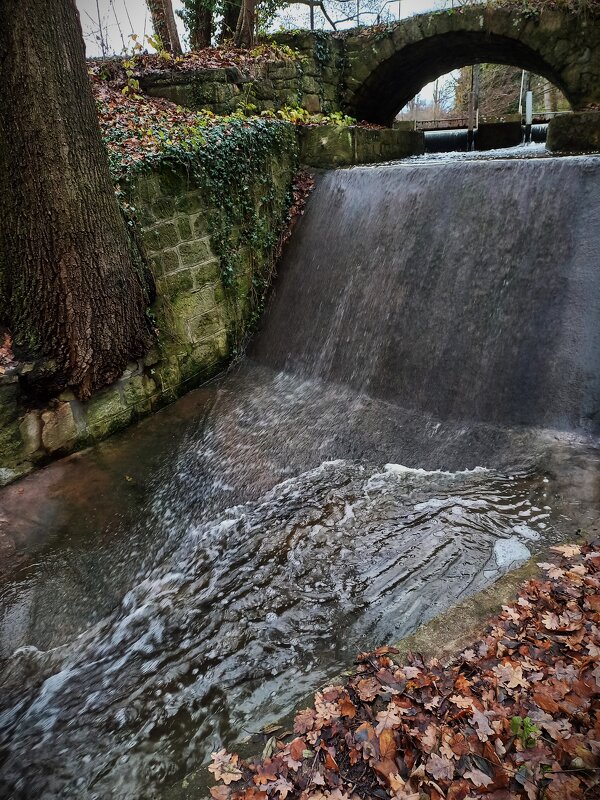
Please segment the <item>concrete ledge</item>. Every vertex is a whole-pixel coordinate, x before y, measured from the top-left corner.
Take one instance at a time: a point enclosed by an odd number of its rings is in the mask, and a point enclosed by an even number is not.
[[[341,126],[332,124],[300,128],[300,158],[302,163],[314,167],[327,168],[374,163],[398,159],[424,153],[424,134],[419,131],[386,128],[382,129],[372,129],[355,126]]]
[[[600,111],[587,111],[567,114],[556,117],[550,121],[548,129],[547,148],[553,152],[579,153],[592,152],[600,152]]]

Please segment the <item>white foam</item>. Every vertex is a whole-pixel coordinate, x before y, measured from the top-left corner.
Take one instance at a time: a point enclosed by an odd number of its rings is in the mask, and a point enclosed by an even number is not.
[[[517,536],[512,536],[506,539],[501,539],[497,540],[494,546],[494,554],[496,562],[499,568],[509,567],[516,563],[521,563],[528,560],[531,556],[531,552],[520,540]]]

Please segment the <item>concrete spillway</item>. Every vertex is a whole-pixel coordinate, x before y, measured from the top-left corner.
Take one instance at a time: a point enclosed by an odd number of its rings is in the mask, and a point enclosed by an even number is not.
[[[600,420],[600,159],[540,159],[384,166],[330,172],[321,178],[307,213],[289,249],[263,329],[252,351],[253,357],[271,367],[350,386],[372,396],[443,418],[598,432]]]

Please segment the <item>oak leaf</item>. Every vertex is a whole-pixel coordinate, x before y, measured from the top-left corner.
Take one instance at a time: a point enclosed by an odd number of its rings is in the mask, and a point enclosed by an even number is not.
[[[454,773],[454,764],[448,758],[431,753],[426,763],[426,771],[436,779],[434,780],[452,780]]]
[[[229,754],[224,748],[217,752],[213,752],[211,755],[213,762],[207,769],[214,774],[216,780],[221,781],[227,785],[242,779],[242,773],[238,766],[239,756],[236,754]]]
[[[485,788],[494,782],[493,779],[483,772],[475,768],[465,772],[464,777],[472,782],[476,786]]]
[[[478,737],[481,742],[485,742],[488,740],[489,736],[494,734],[494,730],[490,726],[488,718],[485,713],[480,712],[478,709],[474,709],[472,718],[471,719],[471,724],[476,727],[476,732]]]
[[[402,710],[396,704],[390,703],[386,710],[378,713],[376,718],[378,722],[378,724],[375,730],[377,735],[381,735],[383,730],[390,728],[396,728],[400,726],[402,722]]]

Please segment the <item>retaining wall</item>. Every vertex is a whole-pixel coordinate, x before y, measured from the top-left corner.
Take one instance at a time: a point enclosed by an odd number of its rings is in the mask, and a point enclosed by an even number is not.
[[[266,233],[262,246],[250,241],[249,231],[233,227],[226,232],[235,251],[235,273],[225,273],[212,234],[214,220],[222,212],[207,200],[207,193],[184,168],[168,167],[138,175],[124,188],[139,217],[141,235],[158,290],[152,310],[159,333],[157,344],[144,358],[130,364],[117,382],[82,403],[68,390],[41,406],[28,406],[21,392],[19,377],[25,366],[0,375],[0,485],[11,481],[50,459],[94,443],[172,401],[222,369],[240,345],[260,301],[260,289],[268,284],[273,264],[273,245],[284,224],[289,206],[291,185],[297,162],[296,137],[291,129],[287,149],[268,156],[260,181],[246,187],[242,201],[254,208]]]

